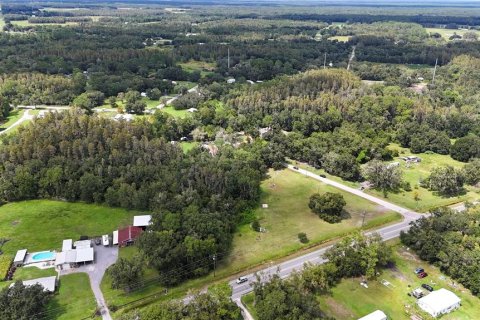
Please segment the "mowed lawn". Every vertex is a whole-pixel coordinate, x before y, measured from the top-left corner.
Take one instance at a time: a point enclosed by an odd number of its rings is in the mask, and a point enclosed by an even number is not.
[[[172,106],[168,105],[161,109],[160,110],[174,117],[175,118],[185,118],[192,115],[191,113],[186,110],[177,110]]]
[[[443,206],[447,206],[466,201],[474,201],[480,199],[480,189],[466,185],[466,193],[458,196],[450,197],[443,197],[427,189],[420,187],[420,181],[427,178],[430,174],[433,168],[448,165],[452,166],[459,170],[466,164],[452,159],[449,155],[431,154],[426,153],[416,154],[411,153],[409,149],[400,147],[398,144],[391,144],[389,147],[398,151],[400,157],[414,155],[421,158],[421,162],[408,165],[398,157],[389,162],[399,162],[401,168],[403,172],[404,181],[409,182],[412,190],[407,192],[403,190],[397,193],[389,192],[385,200],[415,211],[422,212],[427,212],[432,209]],[[360,188],[360,183],[356,182],[345,181],[338,177],[328,174],[322,169],[318,170],[305,164],[296,164],[300,167],[318,174],[325,174],[328,178],[344,184],[354,188]],[[371,189],[364,191],[380,198],[384,198],[383,192]],[[415,201],[415,192],[418,193],[419,200]]]
[[[434,28],[425,28],[425,29],[429,34],[432,33],[439,33],[442,37],[443,38],[448,41],[452,41],[449,38],[455,33],[463,37],[463,35],[467,32],[473,32],[477,34],[480,38],[480,32],[477,30],[472,30],[454,29]]]
[[[74,274],[64,275],[60,277],[59,284],[57,291],[53,298],[47,306],[45,313],[46,318],[60,320],[81,319],[92,315],[96,309],[96,301],[90,286],[90,282],[87,273],[76,273]]]
[[[332,36],[334,37],[329,37],[328,40],[332,41],[336,40],[340,42],[347,42],[349,41],[351,37],[349,36]]]
[[[2,131],[5,129],[6,129],[12,125],[22,117],[25,111],[25,110],[16,109],[16,110],[11,111],[9,116],[6,121],[0,124],[0,131]]]
[[[118,208],[112,208],[98,205],[46,200],[32,200],[5,204],[0,207],[0,237],[10,239],[3,247],[3,251],[8,254],[13,254],[20,249],[26,249],[30,252],[45,250],[61,249],[62,240],[71,238],[76,240],[82,235],[97,236],[111,232],[119,227],[128,225],[131,221],[136,212]]]
[[[220,267],[220,273],[225,269],[231,272],[262,263],[291,254],[304,247],[338,238],[354,230],[362,227],[363,213],[365,212],[364,228],[369,228],[401,219],[400,215],[366,200],[326,185],[318,181],[289,170],[270,171],[270,178],[262,183],[263,196],[260,202],[269,205],[268,209],[257,208],[254,213],[259,218],[261,226],[266,228],[266,233],[254,232],[249,225],[242,225],[234,236],[233,249],[230,255]],[[351,216],[340,223],[330,224],[323,221],[308,208],[309,196],[317,192],[337,192],[343,195],[347,203],[346,210]],[[299,243],[298,236],[299,232],[304,232],[311,241],[307,244]]]
[[[357,319],[378,309],[384,311],[389,319],[410,319],[410,315],[415,314],[420,316],[424,319],[433,319],[417,307],[415,298],[406,294],[419,287],[424,283],[431,285],[435,290],[442,288],[452,291],[462,299],[462,306],[457,310],[441,318],[447,320],[465,320],[480,319],[480,299],[474,296],[466,289],[441,273],[438,268],[432,266],[422,261],[412,252],[399,244],[394,247],[396,263],[395,267],[384,270],[377,280],[368,282],[368,289],[360,286],[361,279],[345,279],[333,289],[331,295],[320,296],[319,300],[323,310],[329,315],[338,319]],[[430,276],[422,280],[417,278],[413,271],[421,265]],[[388,287],[382,284],[381,280],[386,280],[392,284]]]

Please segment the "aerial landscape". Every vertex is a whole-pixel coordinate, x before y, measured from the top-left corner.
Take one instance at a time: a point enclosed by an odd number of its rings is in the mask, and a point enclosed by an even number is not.
[[[319,319],[398,320],[480,320],[480,1],[342,0],[231,0],[0,0],[0,320],[178,320],[315,320]]]

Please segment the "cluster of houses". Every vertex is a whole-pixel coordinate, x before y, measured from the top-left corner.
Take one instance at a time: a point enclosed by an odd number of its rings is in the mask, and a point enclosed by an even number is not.
[[[51,251],[45,251],[29,253],[27,249],[18,250],[15,256],[13,263],[14,267],[19,267],[29,265],[37,265],[43,268],[55,267],[58,270],[63,270],[85,264],[94,262],[95,258],[95,253],[92,240],[82,237],[77,242],[70,239],[63,240],[61,252]],[[142,215],[133,217],[133,225],[113,231],[112,238],[107,234],[102,236],[100,240],[94,242],[98,245],[102,244],[105,246],[110,246],[110,239],[112,239],[111,243],[120,247],[124,247],[133,244],[151,223],[152,215]],[[54,292],[56,287],[57,277],[53,276],[23,281],[24,286],[39,284],[43,287],[45,291]]]

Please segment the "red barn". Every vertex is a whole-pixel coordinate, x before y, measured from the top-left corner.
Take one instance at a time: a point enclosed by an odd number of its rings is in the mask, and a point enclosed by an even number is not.
[[[129,226],[125,228],[118,230],[118,245],[121,247],[127,246],[133,243],[140,235],[143,231],[143,229],[139,227],[133,226]]]

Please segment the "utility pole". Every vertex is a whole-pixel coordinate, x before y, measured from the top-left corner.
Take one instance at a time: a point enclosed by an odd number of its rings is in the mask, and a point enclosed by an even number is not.
[[[324,58],[323,69],[326,69],[326,60],[327,54],[325,51]]]
[[[433,85],[435,81],[436,71],[438,63],[438,59],[437,57],[435,64],[433,75],[432,81],[432,85]]]
[[[213,275],[215,278],[216,274],[216,260],[217,256],[215,253],[212,257],[214,265],[214,273]]]
[[[228,71],[230,68],[230,52],[229,48],[227,49],[228,55],[228,63],[227,61],[228,67]]]

